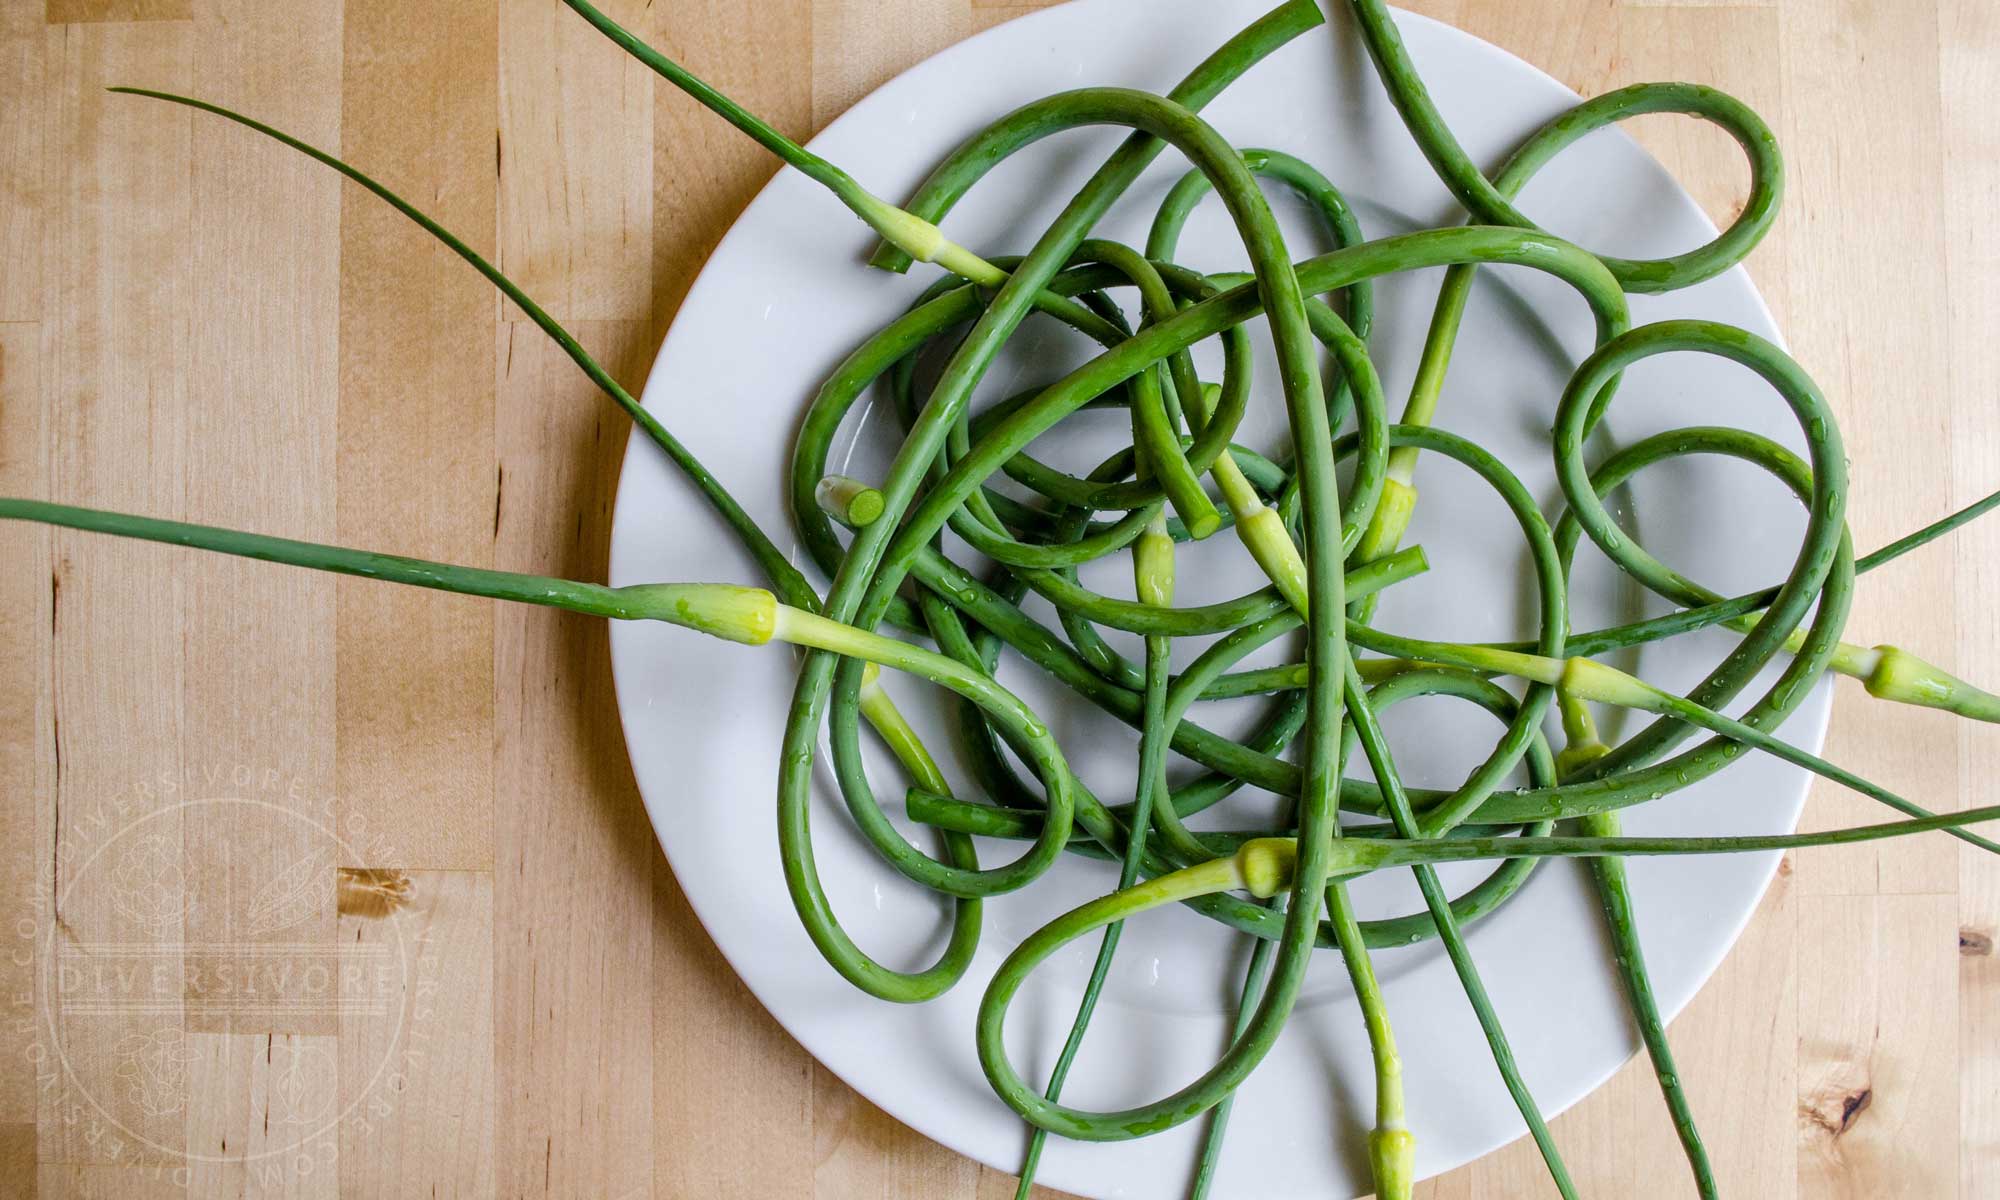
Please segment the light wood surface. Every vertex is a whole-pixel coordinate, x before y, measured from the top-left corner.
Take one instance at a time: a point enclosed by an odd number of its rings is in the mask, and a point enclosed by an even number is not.
[[[602,628],[578,619],[6,524],[0,533],[0,1196],[1005,1197],[1012,1183],[901,1128],[809,1061],[736,982],[682,900],[645,823],[617,732]],[[0,3],[0,490],[486,564],[591,577],[601,571],[623,422],[483,280],[355,187],[237,128],[100,90],[114,82],[198,92],[341,150],[489,253],[635,386],[696,269],[773,165],[759,150],[619,55],[549,0],[5,0]],[[1772,120],[1793,168],[1786,216],[1749,263],[1794,349],[1839,406],[1853,461],[1855,542],[1870,548],[2000,484],[2000,346],[1989,317],[2000,297],[2000,7],[1987,0],[1423,0],[1415,6],[1509,48],[1583,92],[1669,76],[1723,86]],[[2000,1197],[2000,869],[1937,837],[1791,858],[1743,941],[1672,1031],[1728,1195],[1762,1197]],[[604,7],[795,135],[807,135],[898,69],[1033,5],[936,0],[615,0]],[[1983,525],[1866,580],[1851,625],[1989,681],[2000,678],[2000,524]],[[1835,715],[1830,755],[1938,807],[1990,798],[2000,734],[1846,694]],[[1554,1126],[1586,1196],[1676,1196],[1690,1191],[1650,1075],[1631,1067]],[[1745,173],[1726,137],[1689,123],[1649,117],[1635,129],[1720,219],[1741,199]],[[1547,1195],[1533,1150],[1521,1143],[1419,1188],[1431,1200]],[[1815,826],[1874,817],[1866,802],[1820,787],[1808,812]]]

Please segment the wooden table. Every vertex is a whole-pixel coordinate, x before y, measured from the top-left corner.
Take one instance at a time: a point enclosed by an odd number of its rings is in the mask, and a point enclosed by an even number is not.
[[[10,525],[0,539],[0,1161],[0,1193],[12,1196],[1006,1196],[1011,1182],[899,1127],[812,1063],[737,984],[679,895],[642,815],[616,727],[602,627],[580,619]],[[0,16],[0,490],[578,578],[600,574],[624,423],[512,307],[416,229],[324,170],[218,121],[100,90],[113,82],[200,93],[343,151],[493,256],[633,386],[707,251],[773,169],[770,159],[619,55],[551,0],[6,0]],[[1730,89],[1773,120],[1792,166],[1786,216],[1749,266],[1849,431],[1857,545],[1871,548],[2000,484],[1999,345],[1989,315],[2000,294],[2000,9],[1989,0],[1550,0],[1427,0],[1418,7],[1510,48],[1588,95],[1627,81],[1684,77]],[[1673,1030],[1731,1196],[2000,1197],[2000,870],[1941,837],[1793,857],[1732,957]],[[1023,7],[951,0],[612,0],[610,11],[795,135],[808,134],[895,71]],[[1852,625],[1989,682],[2000,677],[2000,524],[1987,524],[1866,580]],[[1830,755],[1929,803],[1990,801],[2000,735],[1842,691]],[[1650,1075],[1630,1068],[1555,1125],[1585,1195],[1655,1197],[1689,1192]],[[1745,171],[1720,133],[1658,117],[1635,128],[1720,218],[1741,200]],[[1536,1156],[1521,1143],[1419,1189],[1433,1199],[1546,1194]],[[1875,818],[1866,802],[1820,787],[1808,813],[1815,825]]]

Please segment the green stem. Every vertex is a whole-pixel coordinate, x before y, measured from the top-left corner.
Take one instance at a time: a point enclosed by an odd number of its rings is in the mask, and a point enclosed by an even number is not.
[[[1211,1110],[1190,1190],[1190,1200],[1205,1200],[1213,1184],[1233,1107],[1233,1092]],[[1276,942],[1257,938],[1253,944],[1230,1033],[1231,1041],[1242,1038],[1269,977]]]
[[[1363,870],[1390,866],[1514,858],[1614,858],[1636,856],[1676,856],[1783,851],[1812,847],[1851,845],[1936,831],[1958,831],[1964,826],[2000,820],[2000,804],[1917,818],[1807,833],[1697,837],[1627,836],[1470,837],[1445,840],[1404,841],[1380,840],[1364,844],[1372,854],[1355,856],[1354,870]]]
[[[441,563],[403,556],[338,547],[199,524],[146,517],[29,499],[0,498],[0,519],[21,520],[220,553],[245,558],[425,588],[566,609],[575,612],[618,619],[660,619],[656,604],[658,585],[639,585],[619,588],[528,574]]]
[[[1171,668],[1169,639],[1157,636],[1146,638],[1146,686],[1138,774],[1125,851],[1120,864],[1119,889],[1135,886],[1144,862],[1155,798],[1167,794],[1165,749],[1172,735],[1167,722],[1167,697]],[[1053,1068],[1044,1097],[1056,1102],[1091,1021],[1123,931],[1122,921],[1107,926],[1067,1039]],[[1166,532],[1164,515],[1157,511],[1147,529],[1134,544],[1133,563],[1136,589],[1143,603],[1159,607],[1171,606],[1175,585],[1174,545]],[[1015,1200],[1028,1200],[1049,1131],[1031,1125],[1030,1142],[1020,1175]]]
[[[1559,1192],[1568,1200],[1574,1200],[1575,1190],[1549,1129],[1518,1068],[1514,1053],[1451,911],[1450,902],[1434,870],[1426,864],[1415,868],[1416,879],[1463,989],[1486,1038],[1494,1063],[1537,1145]],[[1359,673],[1350,656],[1346,663],[1350,711],[1361,746],[1385,798],[1397,831],[1407,840],[1422,835],[1385,737],[1366,697]],[[1401,1174],[1407,1191],[1412,1150],[1404,1130],[1401,1137],[1385,1137],[1379,1147],[1371,1141],[1371,1158],[1394,1152],[1401,1155]]]
[[[1600,856],[1589,859],[1599,901],[1612,937],[1615,964],[1666,1105],[1702,1200],[1715,1200],[1719,1192],[1711,1164],[1694,1118],[1691,1104],[1677,1068],[1637,932],[1630,886],[1624,859],[1614,856]],[[1586,836],[1602,839],[1618,839],[1622,831],[1618,813],[1589,814],[1577,822]]]
[[[676,465],[731,528],[786,603],[817,610],[820,599],[812,586],[708,469],[583,348],[576,338],[501,271],[455,235],[378,182],[338,158],[261,122],[211,103],[166,92],[130,87],[111,87],[107,91],[162,100],[219,116],[274,140],[344,175],[393,207],[481,273],[528,316]]]
[[[748,110],[655,49],[585,0],[565,0],[569,7],[632,56],[812,180],[824,186],[883,237],[924,262],[936,262],[959,275],[985,285],[997,285],[1005,279],[1005,273],[945,238],[935,225],[869,193],[845,171],[797,143]]]
[[[1759,117],[1740,102],[1714,89],[1686,84],[1641,84],[1611,92],[1560,116],[1549,124],[1554,130],[1597,128],[1623,116],[1667,112],[1693,114],[1721,126],[1739,143],[1750,160],[1752,177],[1749,197],[1735,222],[1707,246],[1656,261],[1601,256],[1625,289],[1636,292],[1662,292],[1685,287],[1715,276],[1745,258],[1774,223],[1783,192],[1783,166],[1774,137]],[[1535,228],[1499,188],[1487,180],[1453,136],[1429,96],[1383,0],[1349,0],[1388,95],[1439,178],[1477,219],[1487,224]],[[1548,154],[1575,137],[1555,139],[1540,135],[1534,141],[1553,142]]]

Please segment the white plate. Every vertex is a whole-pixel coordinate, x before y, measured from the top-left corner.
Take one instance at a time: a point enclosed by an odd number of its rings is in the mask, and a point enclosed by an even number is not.
[[[792,1036],[868,1099],[936,1141],[1007,1171],[1018,1165],[1024,1127],[987,1089],[973,1051],[973,1011],[1005,950],[1054,913],[1110,885],[1104,865],[1068,860],[1033,888],[989,903],[985,943],[966,979],[937,1003],[904,1008],[863,997],[826,966],[804,936],[780,879],[773,812],[775,764],[795,663],[784,651],[751,651],[662,626],[616,625],[611,638],[619,701],[638,785],[682,889],[729,962]],[[787,546],[792,543],[782,486],[794,422],[828,370],[935,276],[925,267],[906,278],[865,269],[866,230],[797,173],[783,172],[750,205],[693,286],[653,368],[643,398]],[[1085,84],[1165,89],[1271,0],[1082,0],[1015,20],[954,47],[888,83],[825,130],[813,146],[885,196],[902,197],[962,138],[1023,101]],[[1462,220],[1394,115],[1343,11],[1232,86],[1203,114],[1237,145],[1285,149],[1319,166],[1356,201],[1369,236]],[[1588,1094],[1636,1050],[1581,869],[1556,864],[1470,937],[1531,1089],[1551,1116]],[[1368,1190],[1359,1148],[1372,1096],[1365,1041],[1337,958],[1319,960],[1283,1039],[1240,1093],[1217,1188],[1218,1197],[1344,1197]],[[1099,1108],[1155,1098],[1193,1077],[1218,1054],[1243,954],[1241,939],[1178,909],[1135,922],[1065,1098]],[[1439,419],[1495,448],[1552,510],[1558,498],[1545,437],[1556,396],[1592,331],[1581,300],[1546,278],[1513,269],[1481,272]],[[1428,945],[1380,954],[1425,1175],[1481,1156],[1523,1132],[1447,961]],[[1394,629],[1470,638],[1526,635],[1530,618],[1512,581],[1524,576],[1519,538],[1466,471],[1426,458],[1413,540],[1428,547],[1434,570],[1388,595],[1380,619]],[[1719,589],[1772,583],[1795,548],[1804,518],[1767,479],[1744,466],[1683,459],[1641,477],[1638,531],[1658,554]],[[1616,132],[1592,136],[1542,172],[1522,200],[1549,228],[1606,253],[1661,254],[1706,242],[1713,228],[1660,166]],[[1678,1011],[1728,951],[1770,879],[1775,857],[1634,861],[1639,924],[1664,1009]],[[1527,64],[1445,25],[1405,15],[1401,28],[1446,117],[1476,159],[1490,163],[1576,96]],[[628,449],[613,535],[611,580],[762,580],[713,515],[643,438]],[[941,942],[940,906],[873,859],[825,783],[813,814],[820,870],[834,905],[865,948],[895,966],[927,964]],[[1119,138],[1097,129],[1050,139],[1004,163],[943,222],[952,237],[986,253],[1022,252]],[[1780,401],[1740,368],[1682,354],[1633,371],[1607,425],[1614,441],[1697,422],[1741,425],[1800,444]],[[1731,833],[1790,829],[1805,795],[1802,773],[1754,755],[1719,777],[1628,815],[1631,832]],[[1142,1142],[1050,1145],[1041,1179],[1084,1196],[1174,1196],[1184,1189],[1202,1122]],[[1113,800],[1126,796],[1137,744],[1133,731],[1057,695],[1018,666],[1003,675],[1042,709],[1081,775]],[[1418,784],[1452,783],[1489,745],[1497,725],[1440,700],[1393,714],[1406,771]],[[1009,1027],[1017,1062],[1032,1078],[1047,1071],[1095,946],[1089,939],[1045,967],[1024,991]],[[1401,408],[1440,272],[1382,280],[1374,352],[1393,406]],[[1776,337],[1767,312],[1741,270],[1663,299],[1634,298],[1634,321],[1698,314]],[[1183,604],[1240,592],[1256,571],[1227,536],[1182,557]],[[1586,547],[1580,556],[1576,629],[1651,610]],[[1725,635],[1700,635],[1636,656],[1647,678],[1684,690],[1727,650]],[[1037,368],[1017,354],[996,365],[981,398],[1054,375],[1082,349],[1033,324]],[[1165,155],[1101,228],[1138,245],[1157,200],[1184,166]],[[1212,201],[1191,221],[1178,258],[1210,270],[1244,260]],[[864,475],[884,462],[880,412],[835,453]],[[1248,440],[1273,442],[1283,427],[1268,367],[1261,373]],[[1365,888],[1367,916],[1415,908],[1414,889],[1398,878]],[[1823,687],[1790,723],[1788,737],[1817,747],[1830,703]],[[1299,258],[1325,247],[1296,205],[1280,197],[1279,212]],[[1244,796],[1204,822],[1270,810],[1271,797]],[[893,811],[901,778],[883,756],[874,774]],[[930,699],[898,680],[905,709],[928,718]],[[1107,564],[1096,583],[1123,590],[1123,569]],[[934,749],[951,745],[944,729],[922,724]],[[1049,451],[1070,462],[1086,436]]]

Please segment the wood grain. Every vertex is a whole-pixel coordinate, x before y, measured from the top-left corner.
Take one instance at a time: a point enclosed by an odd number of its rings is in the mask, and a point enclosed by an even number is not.
[[[0,530],[0,559],[19,566],[0,578],[0,733],[0,795],[10,798],[0,809],[0,874],[10,882],[0,893],[0,922],[8,952],[0,957],[0,1058],[10,1068],[0,1073],[0,1126],[27,1131],[31,1143],[37,1115],[36,963],[53,881],[54,784],[52,664],[48,651],[53,605],[50,531],[17,525]],[[0,324],[0,486],[10,494],[41,494],[47,491],[44,416],[38,369],[40,328],[32,324]]]
[[[500,308],[490,284],[403,217],[349,185],[344,194],[340,238],[338,512],[342,542],[485,566],[491,562],[496,481],[493,447],[492,327]],[[491,605],[447,595],[440,604],[364,581],[340,581],[336,627],[338,791],[342,805],[391,839],[409,866],[483,868],[492,865],[493,618]],[[495,137],[498,14],[495,0],[454,0],[432,6],[422,22],[393,0],[358,0],[345,6],[341,128],[343,155],[410,199],[478,251],[493,253],[497,216]]]
[[[499,1127],[505,1144],[543,1146],[540,1162],[511,1158],[499,1183],[504,1194],[630,1195],[645,1188],[652,1170],[652,1019],[646,1004],[605,1005],[605,996],[645,997],[653,986],[650,873],[659,854],[623,756],[615,703],[603,664],[608,654],[605,624],[521,605],[496,611],[496,856],[512,866],[495,878],[496,1021],[509,1054],[500,1062]],[[602,578],[625,419],[536,328],[524,322],[508,322],[496,350],[499,408],[497,442],[503,480],[495,554],[499,566],[575,578]],[[579,338],[631,388],[638,388],[654,348],[646,321],[572,324]],[[541,1086],[550,1077],[567,1081],[557,1094]],[[548,941],[551,920],[562,922],[562,936]]]
[[[80,25],[49,31],[50,225],[44,380],[49,416],[49,491],[59,499],[184,517],[188,484],[191,123],[186,114],[133,104],[102,89],[115,81],[185,91],[192,78],[194,38],[186,23]],[[54,538],[49,649],[53,656],[54,868],[40,943],[42,970],[115,944],[177,974],[186,934],[169,876],[153,867],[184,844],[179,806],[158,783],[184,777],[183,732],[188,610],[184,552],[58,533]],[[65,1036],[37,1035],[55,1087],[39,1089],[40,1161],[96,1165],[133,1157],[175,1160],[185,1156],[184,1101],[167,1088],[120,1077],[131,1047],[159,1067],[152,1080],[169,1081],[186,1033],[168,995],[164,1013],[123,1005],[126,987],[93,985],[45,992],[42,1010]],[[69,886],[93,864],[110,828],[126,829],[153,851],[111,872],[132,882],[131,903],[110,886]],[[74,1104],[89,1120],[63,1121]]]
[[[869,3],[817,3],[812,8],[812,113],[814,126],[823,126],[895,74],[958,41],[973,31],[966,7],[958,4],[939,4],[926,0],[873,0]]]
[[[933,1146],[821,1071],[748,996],[694,919],[654,844],[617,735],[603,630],[590,622],[9,525],[0,531],[0,1154],[0,1194],[49,1197],[342,1196],[1009,1197],[1013,1180]],[[0,16],[0,490],[520,569],[601,573],[624,425],[559,353],[467,267],[356,187],[220,121],[100,91],[110,82],[199,91],[342,152],[497,260],[632,385],[704,259],[774,166],[765,154],[597,39],[554,0],[299,0],[24,0]],[[1645,79],[1686,78],[1731,90],[1772,120],[1791,164],[1788,211],[1749,268],[1840,415],[1854,467],[1856,545],[1867,549],[2000,485],[1999,344],[1987,326],[1999,290],[2000,14],[1989,0],[1420,0],[1414,7],[1496,42],[1587,93]],[[1974,852],[1937,839],[1794,856],[1731,957],[1670,1030],[1727,1195],[2000,1198],[2000,873]],[[606,9],[794,136],[806,137],[885,79],[959,38],[1044,5],[1036,0],[614,0]],[[1863,580],[1852,626],[1985,680],[2000,678],[2000,525],[1986,524]],[[1865,702],[1843,693],[1828,755],[1940,808],[1980,796],[2000,763],[1993,731]],[[1691,1191],[1650,1072],[1635,1063],[1553,1125],[1584,1194],[1656,1197]],[[1631,129],[1720,221],[1742,200],[1747,173],[1728,139],[1684,119],[1644,118]],[[1430,1200],[1549,1195],[1534,1147],[1520,1143],[1418,1188]],[[338,987],[231,1009],[193,983],[255,957],[300,979],[332,963]],[[111,948],[169,972],[165,997],[50,983],[50,967]],[[1807,820],[1821,826],[1877,817],[1866,802],[1816,788]],[[170,884],[180,869],[186,904],[148,906],[133,881]]]
[[[642,266],[651,256],[654,198],[651,176],[654,75],[566,9],[540,0],[505,0],[499,9],[500,119],[495,148],[500,179],[500,267],[540,304],[561,321],[625,318],[649,311],[653,278]],[[644,27],[648,5],[644,0],[602,4],[605,13],[627,26]]]
[[[339,290],[339,180],[244,129],[205,117],[191,123],[193,155],[190,257],[193,280],[231,279],[228,289],[196,285],[191,297],[189,453],[204,466],[187,477],[187,507],[191,519],[318,539],[335,536],[334,494],[338,373],[337,329],[321,318],[337,310]],[[187,1029],[225,1036],[240,1032],[233,1009],[207,1002],[213,974],[256,961],[261,969],[302,971],[334,942],[334,896],[323,875],[337,861],[336,838],[320,821],[300,818],[334,786],[334,649],[324,631],[334,623],[333,579],[208,556],[187,563],[189,661],[183,738],[189,763],[246,768],[256,781],[285,779],[286,789],[256,788],[254,805],[189,805],[183,815],[187,869],[200,880],[223,880],[243,902],[197,906],[188,917]],[[201,17],[216,33],[194,43],[194,76],[219,104],[248,108],[311,141],[332,144],[338,137],[341,46],[335,0],[316,0],[280,11],[257,0],[202,0]],[[311,1002],[255,1029],[258,1034],[335,1035],[338,1026],[330,1006]],[[113,97],[138,109],[137,120],[162,114],[146,99]]]
[[[1949,1195],[1955,1185],[1957,1040],[1955,1004],[1956,938],[1910,936],[1913,929],[1934,929],[1956,914],[1956,902],[1948,896],[1879,895],[1814,897],[1812,906],[1836,917],[1847,936],[1819,945],[1802,966],[1800,989],[1799,1190],[1811,1196]]]
[[[8,285],[0,290],[0,320],[34,322],[41,316],[42,235],[47,180],[42,153],[45,110],[48,92],[45,80],[47,31],[42,20],[29,4],[0,5],[0,103],[11,118],[0,124],[0,263],[7,264]]]
[[[1927,6],[1893,11],[1836,0],[1787,3],[1781,15],[1786,35],[1819,47],[1819,53],[1784,57],[1786,93],[1826,96],[1811,119],[1803,106],[1788,107],[1778,128],[1792,162],[1791,214],[1793,229],[1869,229],[1915,262],[1943,262],[1942,212],[1936,203],[1909,203],[1912,187],[1935,194],[1942,181],[1936,19]],[[1945,395],[1947,380],[1944,322],[1920,320],[1889,342],[1856,305],[1794,305],[1786,334],[1830,400],[1849,438],[1852,494],[1871,498],[1848,518],[1857,546],[1870,549],[1950,510],[1950,456],[1948,415],[1864,424],[1869,406],[1899,396]],[[1849,638],[1864,643],[1892,640],[1918,654],[1950,662],[1957,643],[1954,567],[1948,554],[1902,561],[1858,587]],[[1851,749],[1844,763],[1871,779],[1890,780],[1906,795],[1952,796],[1957,782],[1957,730],[1910,710],[1888,711],[1847,704],[1836,708],[1834,736]],[[1957,855],[1953,845],[1912,841],[1852,853],[1799,855],[1800,883],[1807,893],[1948,892],[1956,879]],[[1877,271],[1857,255],[1825,253],[1817,239],[1789,240],[1791,283],[1805,296],[1872,294],[1873,304],[1920,309],[1937,295],[1934,275],[1910,270]],[[1879,806],[1838,789],[1820,788],[1808,819],[1817,827],[1878,818]],[[1865,48],[1871,68],[1857,73],[1842,68]],[[1931,622],[1910,622],[1913,610],[1938,614]],[[1867,146],[1867,170],[1853,161],[1860,146]],[[1936,461],[1938,470],[1911,471],[1919,461]]]
[[[2000,191],[2000,130],[1989,116],[2000,101],[2000,80],[1991,65],[2000,58],[2000,10],[1979,0],[1951,0],[1939,8],[1943,132],[1948,155],[1943,187],[1945,317],[1949,353],[1947,379],[1953,452],[1951,466],[1953,503],[1970,503],[2000,480],[2000,443],[1986,432],[1991,423],[1990,382],[2000,370],[2000,345],[1987,333],[1980,315],[2000,277],[2000,237],[1980,212],[1981,200]],[[1978,852],[1967,846],[1960,854],[1958,884],[1959,1191],[1966,1200],[2000,1198],[2000,1003],[2000,880]],[[1958,662],[1971,677],[2000,672],[2000,632],[1972,597],[2000,585],[2000,529],[1976,525],[1947,550],[1957,576]],[[1975,795],[2000,767],[2000,745],[1974,731],[1960,732],[1959,794]]]
[[[773,158],[672,87],[659,87],[655,92],[653,154],[655,316],[660,336],[700,268],[731,223],[778,167]],[[746,105],[788,136],[804,141],[815,128],[813,81],[807,60],[782,53],[742,54],[745,44],[773,47],[812,46],[814,5],[808,0],[771,0],[753,9],[730,0],[676,0],[652,7],[654,41],[664,53]]]
[[[358,1004],[343,1012],[338,1049],[337,1149],[340,1195],[384,1200],[408,1196],[477,1197],[497,1195],[496,1064],[500,1054],[494,1025],[494,884],[487,872],[414,870],[382,873],[394,880],[393,901],[383,905],[352,904],[340,917],[340,942],[356,958],[358,969],[343,977],[343,996],[380,1005]],[[311,1174],[294,1159],[261,1164],[268,1187],[290,1185]],[[510,1166],[528,1158],[528,1148],[515,1145],[506,1156]]]
[[[47,23],[169,21],[191,20],[194,16],[195,0],[46,0],[44,15]],[[13,6],[27,10],[27,3]]]

